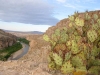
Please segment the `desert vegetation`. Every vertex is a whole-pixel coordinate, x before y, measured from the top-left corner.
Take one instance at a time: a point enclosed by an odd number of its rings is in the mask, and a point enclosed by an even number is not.
[[[4,50],[0,50],[0,60],[5,61],[11,56],[11,54],[21,49],[22,47],[21,43],[18,42],[13,45],[3,49]]]
[[[29,45],[29,41],[27,39],[23,38],[22,38],[17,39],[21,42],[22,42]]]
[[[64,74],[81,75],[91,74],[95,75],[99,75],[100,73],[100,12],[96,12],[94,13],[90,12],[85,12],[85,13],[80,15],[78,12],[75,12],[75,14],[70,16],[69,16],[68,20],[68,24],[66,26],[58,28],[50,35],[46,34],[43,35],[44,40],[45,40],[50,43],[51,47],[51,50],[49,54],[48,63],[49,61],[48,65],[50,69],[55,71],[59,71]]]

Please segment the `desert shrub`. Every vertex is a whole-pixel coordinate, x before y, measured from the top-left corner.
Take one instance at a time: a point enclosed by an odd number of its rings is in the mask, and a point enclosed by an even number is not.
[[[17,39],[21,42],[22,42],[29,45],[29,41],[24,38],[21,38]]]

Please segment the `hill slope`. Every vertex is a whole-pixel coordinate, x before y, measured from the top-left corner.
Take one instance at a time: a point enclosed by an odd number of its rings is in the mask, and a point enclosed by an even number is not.
[[[54,31],[54,30],[58,28],[59,29],[63,28],[64,27],[68,27],[68,26],[70,22],[71,21],[67,18],[64,19],[59,22],[54,26],[48,28],[45,33],[46,34],[50,36],[51,36],[51,35]],[[94,13],[95,14],[99,15],[98,19],[100,16],[100,10],[96,10],[98,11],[89,11],[88,13],[88,11],[80,13],[78,13],[79,17],[82,18],[86,18],[84,16],[86,12],[92,17]],[[74,12],[74,14],[75,14],[75,13]],[[92,20],[92,19],[91,18],[91,20]]]
[[[4,31],[0,29],[0,49],[2,49],[6,47],[11,46],[16,42],[17,38],[17,37],[11,34],[7,33]]]

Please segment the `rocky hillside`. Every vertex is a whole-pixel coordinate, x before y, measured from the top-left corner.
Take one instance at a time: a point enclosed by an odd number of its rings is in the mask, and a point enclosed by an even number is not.
[[[17,37],[11,34],[7,33],[0,29],[0,50],[6,47],[11,46],[16,42],[17,38]]]
[[[64,27],[68,27],[68,26],[70,22],[71,21],[67,18],[64,19],[59,22],[54,26],[48,28],[46,32],[46,34],[51,35],[54,31],[55,29],[59,28],[60,29]],[[91,12],[85,11],[92,17],[94,13],[100,15],[100,10],[96,11],[89,11]],[[77,16],[78,14],[80,18],[86,18],[84,16],[85,12],[81,13],[78,13]],[[77,13],[73,13],[75,14]]]

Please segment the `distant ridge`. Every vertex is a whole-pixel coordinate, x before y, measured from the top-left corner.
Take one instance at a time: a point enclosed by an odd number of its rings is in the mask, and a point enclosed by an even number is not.
[[[13,32],[17,33],[21,33],[25,34],[23,33],[28,34],[43,34],[45,32],[37,31],[25,31],[27,32],[20,31],[16,31],[6,30],[2,29],[6,32]]]

